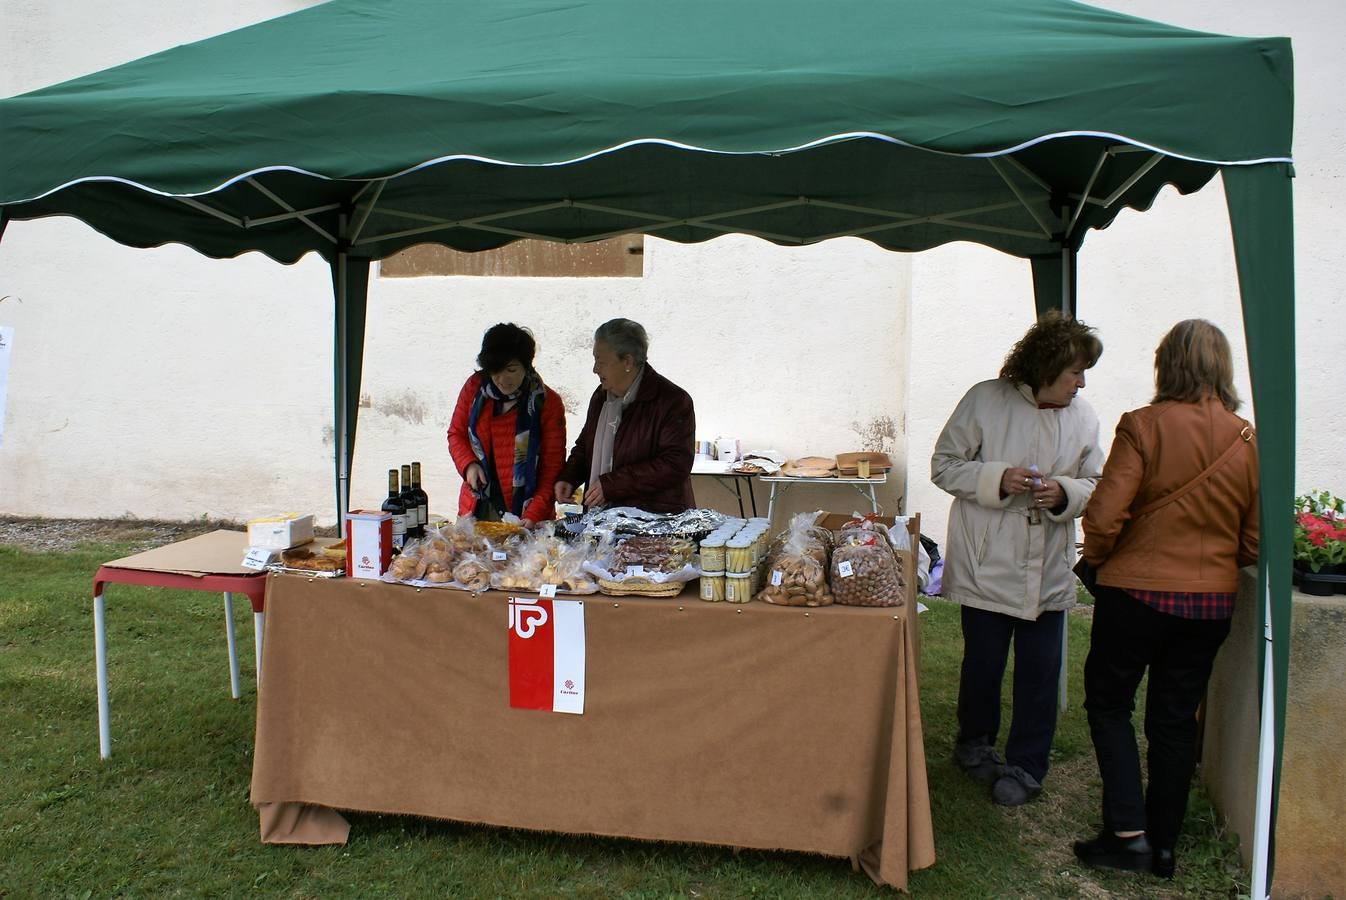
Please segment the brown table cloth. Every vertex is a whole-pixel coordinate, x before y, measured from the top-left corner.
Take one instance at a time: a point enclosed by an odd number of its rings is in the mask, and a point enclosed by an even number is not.
[[[905,889],[908,871],[933,864],[934,852],[914,658],[905,609],[798,608],[701,602],[691,591],[675,599],[587,597],[584,602],[587,655],[585,713],[574,715],[509,708],[507,669],[507,594],[416,588],[357,580],[270,576],[267,599],[266,682],[259,694],[252,800],[261,812],[263,842],[321,843],[345,841],[344,822],[329,809],[406,814],[549,831],[813,852],[852,859],[878,882]],[[312,804],[329,810],[297,810],[293,804]]]

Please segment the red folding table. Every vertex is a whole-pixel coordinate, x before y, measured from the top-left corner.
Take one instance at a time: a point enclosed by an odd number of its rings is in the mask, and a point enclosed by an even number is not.
[[[100,757],[110,757],[104,592],[104,584],[113,583],[223,592],[229,659],[231,695],[237,700],[240,696],[238,667],[232,611],[232,593],[246,593],[253,607],[257,679],[260,683],[264,615],[265,573],[245,568],[241,564],[248,548],[246,532],[220,530],[109,562],[99,567],[93,583],[93,590]]]

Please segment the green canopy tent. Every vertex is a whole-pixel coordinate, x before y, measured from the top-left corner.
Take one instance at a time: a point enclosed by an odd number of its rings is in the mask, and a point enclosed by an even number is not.
[[[412,244],[434,242],[470,252],[529,237],[578,243],[636,231],[688,243],[735,231],[794,246],[850,234],[907,253],[958,240],[972,240],[1031,261],[1037,308],[1075,308],[1076,257],[1088,230],[1106,227],[1123,208],[1147,209],[1166,184],[1188,194],[1222,173],[1233,231],[1262,455],[1262,556],[1258,569],[1274,643],[1264,707],[1279,751],[1287,670],[1294,421],[1291,171],[1292,79],[1289,40],[1236,38],[1180,29],[1062,0],[737,0],[635,5],[608,0],[523,0],[499,5],[447,0],[335,0],[293,14],[0,102],[0,224],[52,215],[76,216],[116,241],[141,248],[177,241],[215,258],[258,250],[285,264],[316,251],[332,264],[335,305],[336,509],[344,514],[357,414],[369,264]],[[1264,893],[1273,786],[1266,782],[1253,893]]]

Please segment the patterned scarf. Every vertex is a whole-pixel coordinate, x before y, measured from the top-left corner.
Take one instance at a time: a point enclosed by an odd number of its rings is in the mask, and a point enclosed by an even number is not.
[[[508,397],[500,392],[488,374],[481,372],[481,387],[474,399],[468,418],[468,437],[474,454],[481,465],[486,478],[485,490],[474,492],[479,500],[488,500],[496,515],[509,511],[520,516],[525,505],[536,490],[538,475],[538,458],[541,441],[541,414],[546,389],[537,373],[530,369],[519,389]],[[488,460],[477,430],[481,409],[489,398],[493,403],[493,415],[501,416],[506,402],[516,401],[517,417],[513,459],[511,503],[507,511],[494,460]]]

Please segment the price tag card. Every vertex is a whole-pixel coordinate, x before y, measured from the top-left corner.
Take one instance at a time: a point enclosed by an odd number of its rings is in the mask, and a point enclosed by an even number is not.
[[[643,565],[633,565],[626,568],[626,575],[629,577],[633,577],[644,576],[645,573]]]
[[[780,570],[773,570],[771,576],[771,586],[780,586],[782,582],[782,574]]]
[[[853,569],[851,561],[846,560],[838,563],[838,575],[841,577],[853,577]]]
[[[272,562],[276,555],[276,551],[262,548],[249,548],[241,564],[245,568],[259,571],[264,569]]]
[[[541,584],[539,592],[539,598],[555,598],[557,591],[557,585],[553,584]]]
[[[492,551],[492,561],[503,561],[507,559],[507,553],[504,551]]]

